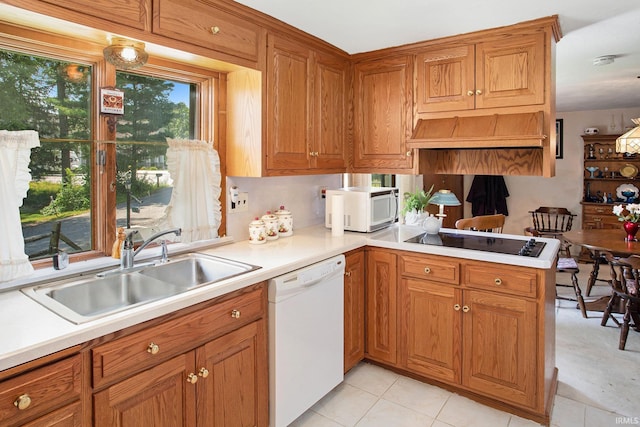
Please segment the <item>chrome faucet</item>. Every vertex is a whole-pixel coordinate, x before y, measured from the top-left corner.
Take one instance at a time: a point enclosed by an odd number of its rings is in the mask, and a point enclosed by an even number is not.
[[[121,269],[128,269],[134,267],[134,260],[135,256],[152,242],[162,236],[173,233],[177,236],[181,236],[181,228],[177,228],[159,232],[153,235],[146,240],[134,251],[133,248],[133,235],[139,232],[135,230],[131,232],[126,236],[123,246],[123,249],[121,255]],[[168,251],[164,240],[161,242],[162,246],[162,253],[160,262],[164,263],[168,261]]]

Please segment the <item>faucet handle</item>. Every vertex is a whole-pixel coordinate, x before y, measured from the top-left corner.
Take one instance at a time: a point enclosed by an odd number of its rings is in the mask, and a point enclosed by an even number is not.
[[[162,239],[160,243],[161,243],[161,258],[160,263],[166,263],[168,260],[168,251],[167,247],[166,240]]]

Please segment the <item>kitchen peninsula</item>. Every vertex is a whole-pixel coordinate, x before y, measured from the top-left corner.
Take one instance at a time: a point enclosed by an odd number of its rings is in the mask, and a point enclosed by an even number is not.
[[[549,422],[557,375],[555,367],[554,262],[558,249],[558,240],[537,239],[545,245],[538,258],[404,242],[422,233],[421,228],[397,225],[373,234],[348,233],[336,238],[323,225],[296,230],[294,236],[276,240],[264,245],[252,245],[243,241],[192,250],[261,266],[258,270],[80,325],[65,320],[34,301],[16,289],[0,293],[1,319],[5,326],[0,334],[0,397],[5,390],[4,386],[41,369],[74,360],[68,369],[70,378],[79,381],[74,398],[57,403],[74,405],[83,420],[91,420],[91,398],[109,408],[105,393],[118,387],[117,379],[129,377],[135,379],[154,369],[145,358],[133,365],[112,359],[127,349],[142,345],[144,355],[153,353],[155,346],[147,348],[149,333],[160,333],[168,322],[174,328],[192,328],[202,322],[201,307],[213,317],[223,308],[231,310],[236,300],[244,305],[240,329],[257,347],[250,354],[267,357],[262,308],[266,305],[265,280],[342,253],[365,250],[366,270],[365,297],[367,331],[364,358],[421,379],[459,392],[483,403],[545,423]],[[195,337],[185,356],[206,354],[209,344]],[[221,316],[216,328],[223,338],[232,334]],[[162,359],[166,346],[160,345],[160,365],[183,363],[181,359]],[[491,234],[442,229],[464,235],[491,238]],[[0,412],[15,408],[11,388],[6,396],[11,408],[0,408]],[[525,236],[495,235],[520,240],[527,243]],[[222,345],[216,334],[209,342]],[[93,417],[104,416],[100,410],[94,409]],[[256,367],[267,362],[255,360]]]

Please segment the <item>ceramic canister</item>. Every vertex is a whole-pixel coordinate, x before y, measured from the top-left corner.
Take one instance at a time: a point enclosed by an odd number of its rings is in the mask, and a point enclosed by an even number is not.
[[[280,236],[291,236],[293,233],[293,219],[292,215],[290,211],[286,210],[284,206],[280,206],[280,208],[275,213],[278,219],[278,231]]]
[[[267,213],[261,218],[265,225],[266,235],[266,240],[275,240],[279,238],[278,229],[278,220],[277,216],[271,213],[271,211],[267,211]]]
[[[266,243],[266,230],[264,222],[257,217],[249,224],[249,242],[252,244],[262,244]]]

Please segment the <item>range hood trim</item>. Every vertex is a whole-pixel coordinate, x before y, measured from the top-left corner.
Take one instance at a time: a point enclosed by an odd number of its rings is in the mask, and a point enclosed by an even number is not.
[[[407,142],[408,148],[422,148],[431,149],[444,148],[448,149],[463,148],[484,148],[521,147],[542,148],[547,138],[543,131],[543,121],[544,115],[542,111],[532,113],[498,114],[479,116],[461,117],[457,116],[449,118],[423,119],[418,120],[412,136]]]

